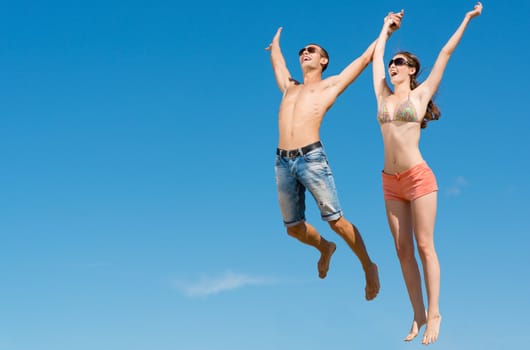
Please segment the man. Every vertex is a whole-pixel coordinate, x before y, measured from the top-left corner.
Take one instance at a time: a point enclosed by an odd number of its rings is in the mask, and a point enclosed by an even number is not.
[[[321,255],[318,264],[319,278],[326,278],[331,258],[336,248],[335,243],[327,240],[318,233],[316,229],[305,220],[305,190],[308,189],[318,204],[322,219],[328,222],[332,230],[341,236],[359,259],[364,270],[366,279],[365,298],[370,301],[375,298],[380,289],[377,265],[372,262],[367,252],[359,231],[354,225],[344,218],[335,187],[333,178],[319,134],[320,125],[326,112],[332,105],[340,94],[358,77],[371,61],[375,42],[370,45],[363,54],[347,66],[340,74],[322,80],[322,73],[328,65],[329,57],[325,49],[315,44],[308,45],[299,51],[299,60],[303,74],[303,83],[299,83],[291,77],[280,48],[280,35],[283,30],[280,26],[271,43],[266,49],[270,51],[272,65],[277,84],[283,94],[279,112],[279,140],[275,167],[277,188],[282,216],[289,235],[319,250]],[[395,24],[393,31],[399,27],[402,14],[392,14]]]

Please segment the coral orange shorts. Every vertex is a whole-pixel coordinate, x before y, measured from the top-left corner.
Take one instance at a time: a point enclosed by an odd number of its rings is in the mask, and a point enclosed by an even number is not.
[[[403,172],[394,174],[389,174],[382,171],[382,177],[384,197],[385,200],[394,200],[409,201],[414,200],[420,197],[438,190],[436,179],[432,171],[427,164],[423,162]]]

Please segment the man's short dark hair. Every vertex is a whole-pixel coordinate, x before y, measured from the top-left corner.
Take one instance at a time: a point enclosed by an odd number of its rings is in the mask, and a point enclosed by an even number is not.
[[[328,62],[326,64],[322,65],[322,71],[323,73],[326,69],[329,63],[329,55],[327,51],[321,46],[320,45],[315,43],[312,43],[307,45],[313,45],[319,47],[321,52],[321,56],[322,56],[328,59]]]

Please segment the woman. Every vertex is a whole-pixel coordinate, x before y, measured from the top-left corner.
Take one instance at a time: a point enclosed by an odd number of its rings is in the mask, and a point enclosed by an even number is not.
[[[384,153],[383,188],[388,221],[394,240],[403,275],[414,313],[414,317],[411,329],[404,341],[410,341],[417,336],[421,327],[426,324],[422,344],[429,344],[437,341],[441,320],[439,308],[440,269],[433,238],[437,201],[437,186],[435,176],[422,157],[419,147],[420,130],[425,127],[429,121],[438,119],[441,113],[431,100],[439,84],[448,61],[471,19],[479,15],[483,9],[480,2],[475,5],[474,9],[466,14],[461,24],[440,52],[432,69],[426,80],[420,84],[415,80],[420,70],[419,58],[408,52],[399,52],[393,56],[388,65],[388,72],[394,88],[392,92],[386,81],[384,57],[385,46],[393,27],[393,19],[387,15],[376,45],[373,57],[373,75],[374,87],[378,105],[378,120],[380,124],[384,145]],[[414,253],[413,236],[416,242],[424,273],[428,303],[426,312],[423,298],[420,272]]]

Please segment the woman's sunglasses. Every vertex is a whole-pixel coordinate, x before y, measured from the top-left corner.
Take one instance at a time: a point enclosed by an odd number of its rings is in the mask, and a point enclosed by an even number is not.
[[[398,58],[392,59],[390,60],[388,66],[390,67],[393,63],[396,67],[397,66],[409,65],[408,61],[404,58],[400,57],[396,57]]]
[[[316,53],[318,49],[319,48],[312,46],[308,46],[310,47],[305,47],[299,50],[299,56],[302,56],[305,51],[306,51],[311,54]]]

